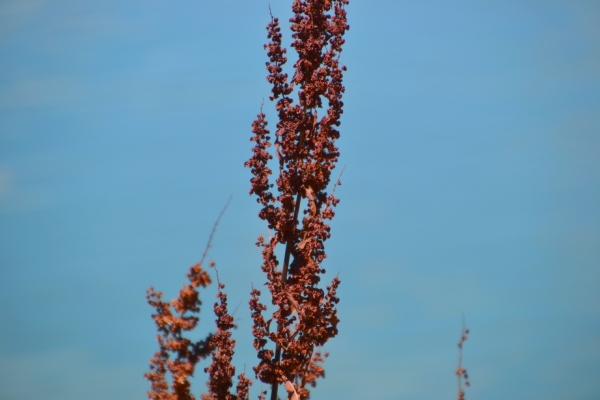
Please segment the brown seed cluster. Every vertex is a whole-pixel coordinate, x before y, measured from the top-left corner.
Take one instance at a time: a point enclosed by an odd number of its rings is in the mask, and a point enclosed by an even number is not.
[[[462,379],[466,380],[465,381],[464,385],[469,388],[470,384],[468,374],[466,369],[462,365],[462,360],[463,356],[462,351],[464,342],[468,339],[469,329],[465,325],[463,316],[463,324],[462,329],[461,338],[458,344],[459,350],[459,361],[456,373],[458,380],[458,400],[465,400],[465,394],[462,383]]]
[[[326,222],[335,216],[333,208],[340,202],[334,195],[339,178],[328,193],[332,172],[340,155],[335,143],[339,136],[338,128],[343,110],[343,72],[347,69],[339,63],[345,33],[349,28],[344,7],[349,0],[294,0],[292,7],[294,15],[290,20],[293,40],[291,45],[298,55],[291,81],[282,69],[287,61],[278,19],[273,17],[267,27],[269,42],[265,47],[269,58],[267,79],[272,86],[270,99],[275,102],[278,119],[274,141],[270,137],[265,114],[261,111],[252,125],[253,156],[244,164],[252,171],[251,192],[262,206],[258,216],[267,222],[274,235],[268,239],[259,236],[257,244],[262,250],[264,271],[272,309],[269,316],[258,289],[252,288],[250,306],[253,323],[252,332],[259,362],[253,369],[259,379],[271,387],[271,400],[277,400],[278,385],[284,384],[289,400],[308,399],[317,379],[325,375],[322,365],[327,355],[318,349],[337,334],[337,291],[340,281],[336,276],[324,290],[319,285],[324,270],[321,265],[326,256],[324,243],[330,236],[330,227]],[[197,289],[212,283],[202,265],[206,251],[201,262],[191,267],[187,276],[189,281],[171,303],[163,302],[161,293],[149,288],[146,299],[156,312],[153,317],[158,328],[159,350],[150,361],[150,372],[144,375],[151,383],[148,398],[160,400],[195,400],[189,385],[198,361],[212,355],[212,363],[203,370],[208,374],[208,393],[200,395],[203,400],[248,400],[251,381],[242,374],[238,376],[235,395],[231,392],[235,370],[232,364],[235,342],[230,336],[235,323],[227,308],[227,296],[223,291],[225,286],[218,281],[218,300],[215,304],[216,332],[195,343],[183,335],[197,326],[201,303]],[[268,162],[277,156],[279,173],[273,185],[269,179],[272,172]],[[276,255],[277,245],[284,246],[283,266]],[[261,388],[259,399],[266,400],[267,392]]]
[[[208,286],[211,282],[209,275],[202,267],[202,263],[206,257],[219,221],[225,211],[226,205],[215,224],[200,263],[193,265],[187,275],[188,281],[179,292],[179,296],[170,302],[162,302],[162,293],[156,291],[151,287],[147,292],[148,303],[154,308],[156,313],[152,315],[159,332],[157,338],[159,349],[150,361],[150,372],[143,376],[151,382],[151,390],[147,393],[149,399],[162,400],[196,400],[190,389],[190,378],[194,375],[196,363],[212,354],[212,363],[203,371],[208,372],[210,378],[207,384],[209,392],[200,396],[204,400],[247,400],[249,396],[249,389],[251,382],[243,373],[239,375],[235,394],[229,393],[233,383],[232,377],[235,373],[235,368],[231,363],[235,345],[235,341],[231,337],[231,331],[234,327],[233,318],[228,312],[226,295],[222,290],[225,286],[219,282],[217,297],[219,301],[214,304],[214,310],[216,317],[216,333],[210,334],[203,340],[195,342],[185,337],[184,333],[193,330],[198,325],[201,302],[197,288]],[[210,261],[210,267],[214,267],[218,277],[214,262]],[[168,383],[168,374],[171,378],[171,384]]]
[[[195,399],[190,392],[190,385],[189,378],[194,375],[195,367],[199,360],[207,357],[212,351],[210,334],[206,339],[195,342],[185,337],[183,333],[193,330],[197,325],[200,319],[193,314],[199,313],[201,304],[197,290],[198,286],[205,287],[212,282],[200,263],[191,267],[187,275],[189,283],[183,286],[178,296],[170,303],[162,301],[162,292],[157,292],[151,287],[147,292],[148,303],[155,309],[156,313],[152,316],[158,328],[159,333],[157,337],[159,349],[150,361],[150,372],[143,376],[151,382],[151,389],[148,393],[149,399],[164,400],[172,400]],[[171,375],[172,385],[168,384],[166,377],[167,372]]]
[[[212,349],[212,363],[205,370],[209,375],[209,380],[207,384],[210,393],[202,395],[202,400],[247,400],[249,397],[249,388],[251,381],[242,374],[238,375],[237,395],[230,394],[230,389],[233,385],[232,377],[235,375],[235,368],[232,364],[232,359],[234,352],[235,340],[231,339],[231,331],[235,326],[233,322],[233,317],[228,313],[227,304],[227,296],[222,290],[226,286],[218,281],[218,291],[217,298],[220,300],[214,304],[214,312],[217,317],[216,323],[217,327],[217,332],[210,339],[209,343]]]
[[[349,28],[344,7],[348,0],[295,0],[292,7],[294,15],[290,20],[294,47],[299,56],[290,82],[282,67],[287,62],[286,49],[282,47],[279,20],[273,17],[267,27],[269,43],[265,45],[269,59],[266,65],[269,73],[267,79],[272,85],[271,101],[275,101],[278,120],[275,139],[271,142],[265,114],[261,111],[252,125],[253,156],[244,164],[252,170],[250,194],[255,194],[262,208],[258,215],[266,221],[274,235],[269,239],[258,237],[257,245],[262,249],[263,261],[262,269],[268,278],[266,284],[274,310],[270,318],[264,315],[268,307],[260,301],[261,291],[253,289],[250,304],[253,321],[254,346],[258,352],[259,364],[253,368],[259,379],[272,386],[271,399],[276,400],[278,383],[291,383],[295,386],[289,397],[309,398],[307,383],[314,386],[316,377],[323,375],[322,368],[315,369],[321,358],[315,359],[315,348],[323,345],[338,332],[337,302],[336,291],[340,282],[337,276],[325,290],[319,287],[320,277],[325,271],[320,265],[326,256],[324,243],[330,236],[330,227],[325,221],[334,218],[333,208],[340,201],[334,196],[335,184],[331,193],[327,193],[331,175],[339,156],[335,142],[338,138],[344,88],[342,81],[344,66],[339,65],[339,58],[344,42],[343,35]],[[268,178],[273,173],[267,163],[273,158],[268,150],[272,144],[279,164],[279,173],[274,186]],[[285,246],[282,268],[275,252],[278,245]],[[299,98],[296,105],[291,97],[295,92]],[[324,115],[319,119],[318,110],[325,107]],[[303,214],[301,222],[298,217],[302,208]],[[276,194],[271,192],[276,184]]]

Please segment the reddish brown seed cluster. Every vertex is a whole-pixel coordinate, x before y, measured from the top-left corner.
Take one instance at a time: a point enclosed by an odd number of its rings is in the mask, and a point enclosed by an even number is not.
[[[323,243],[330,237],[330,226],[324,222],[334,217],[333,208],[339,200],[326,191],[330,183],[330,176],[340,155],[335,143],[339,135],[338,128],[343,107],[342,96],[343,92],[342,77],[345,68],[338,63],[344,41],[343,36],[348,28],[344,6],[348,4],[348,0],[295,0],[292,7],[294,14],[290,21],[293,39],[292,44],[299,56],[291,82],[281,69],[287,60],[278,19],[273,17],[267,27],[270,42],[265,46],[269,59],[267,63],[268,80],[272,85],[271,101],[276,101],[278,117],[277,129],[273,143],[279,166],[279,175],[276,180],[277,194],[273,194],[269,177],[272,172],[268,165],[273,156],[268,152],[271,142],[265,114],[261,110],[252,126],[253,156],[244,164],[252,170],[250,194],[255,194],[262,208],[258,215],[266,221],[273,234],[271,239],[258,238],[257,245],[262,248],[263,262],[262,269],[266,275],[268,288],[274,310],[270,318],[263,315],[267,308],[260,300],[261,291],[253,288],[250,306],[252,312],[254,343],[260,362],[254,369],[261,381],[272,385],[271,399],[277,399],[277,384],[293,382],[296,395],[303,399],[310,397],[306,384],[314,385],[317,377],[323,375],[322,367],[315,369],[321,358],[315,359],[315,348],[324,344],[337,334],[337,328],[336,291],[340,281],[337,276],[325,290],[318,287],[320,276],[325,272],[321,265],[326,256]],[[285,245],[283,264],[280,269],[275,247]],[[325,114],[319,120],[318,109],[324,107],[323,100],[327,101]],[[291,96],[296,91],[299,102],[295,105]],[[303,217],[299,222],[299,212],[303,207]],[[305,207],[301,205],[303,199],[307,200]]]
[[[147,301],[157,312],[152,316],[158,328],[159,333],[157,337],[159,349],[150,361],[150,372],[144,375],[151,383],[151,389],[148,393],[149,399],[164,400],[172,400],[195,399],[190,392],[190,384],[189,379],[194,373],[196,365],[200,359],[205,358],[211,353],[211,336],[197,342],[192,341],[184,336],[184,332],[193,330],[199,322],[199,318],[195,316],[200,310],[201,301],[199,300],[197,288],[206,286],[211,283],[209,276],[199,263],[191,267],[187,275],[189,283],[183,286],[178,297],[170,303],[162,301],[162,292],[157,292],[151,287],[147,292]],[[166,377],[167,371],[172,376],[172,385],[168,384]]]
[[[458,400],[465,400],[465,393],[462,384],[462,379],[466,380],[465,381],[465,386],[468,387],[470,386],[467,370],[462,366],[462,357],[463,359],[462,351],[464,342],[468,339],[469,329],[465,327],[464,318],[463,316],[463,325],[462,329],[461,338],[458,344],[459,350],[459,361],[456,373],[458,380]]]
[[[184,286],[177,297],[170,304],[162,301],[162,293],[149,289],[147,293],[148,302],[157,311],[153,316],[159,331],[157,338],[160,349],[150,361],[150,372],[144,375],[151,383],[151,389],[148,393],[149,399],[164,400],[195,400],[190,391],[190,379],[193,375],[198,362],[212,354],[212,363],[205,370],[210,378],[207,384],[210,393],[201,395],[202,400],[248,400],[251,382],[242,374],[238,376],[237,395],[229,394],[233,383],[232,378],[235,373],[235,367],[231,364],[235,343],[231,338],[231,331],[234,327],[233,320],[227,309],[227,296],[222,290],[225,286],[219,282],[218,301],[214,306],[217,329],[216,333],[208,335],[206,339],[196,342],[184,337],[183,332],[193,330],[199,322],[199,318],[186,313],[199,313],[201,302],[196,288],[200,286],[205,287],[211,283],[209,276],[199,263],[191,267],[187,275],[190,283]],[[172,383],[169,387],[166,377],[167,371],[171,375]]]
[[[325,376],[325,372],[322,365],[329,354],[327,352],[323,353],[320,351],[316,351],[307,366],[305,372],[301,375],[301,379],[298,391],[299,398],[309,398],[310,393],[306,387],[308,386],[315,387],[317,379]]]
[[[260,381],[271,385],[271,399],[276,400],[279,384],[284,384],[289,400],[308,399],[317,379],[325,374],[322,365],[328,354],[319,352],[320,347],[337,334],[338,319],[336,305],[339,301],[336,292],[340,282],[336,276],[325,289],[319,288],[320,277],[325,271],[320,265],[326,257],[324,243],[330,236],[330,227],[325,221],[334,218],[333,208],[340,202],[334,195],[339,179],[327,193],[331,175],[340,154],[335,142],[338,138],[344,88],[342,81],[344,67],[338,63],[344,41],[343,36],[348,29],[345,8],[349,0],[294,0],[292,7],[294,15],[290,20],[294,47],[298,55],[291,81],[281,68],[287,62],[278,20],[272,17],[268,27],[268,80],[272,85],[271,101],[275,101],[278,120],[274,141],[270,137],[265,114],[261,111],[252,125],[253,156],[244,164],[252,170],[251,191],[262,206],[259,215],[273,231],[273,237],[266,240],[261,236],[256,243],[262,250],[263,260],[262,269],[265,273],[273,311],[269,318],[265,314],[268,307],[260,301],[261,291],[252,288],[250,308],[252,314],[254,343],[260,363],[253,368]],[[157,311],[153,316],[159,331],[159,350],[150,361],[150,372],[144,376],[152,383],[148,398],[162,400],[193,400],[189,381],[199,360],[212,355],[212,363],[204,370],[209,374],[208,393],[201,396],[203,400],[248,400],[251,381],[242,374],[238,376],[236,394],[231,393],[235,369],[232,364],[235,342],[231,337],[233,319],[228,311],[224,285],[218,283],[218,301],[214,306],[217,332],[196,343],[185,337],[184,333],[197,327],[200,304],[197,288],[210,285],[210,278],[201,265],[206,251],[201,262],[190,268],[189,281],[171,303],[162,302],[162,293],[149,289],[147,295],[148,302]],[[280,172],[276,180],[276,195],[271,192],[274,185],[268,180],[272,172],[268,165],[273,156],[268,150],[273,145]],[[285,246],[282,267],[275,253],[279,244]],[[261,389],[259,399],[266,399],[267,391]],[[295,93],[299,99],[295,105],[291,96]],[[319,119],[318,109],[325,109]]]
[[[232,364],[232,358],[234,353],[235,341],[231,339],[231,331],[235,326],[233,322],[233,317],[228,313],[227,306],[227,296],[222,290],[226,286],[218,281],[218,292],[217,297],[220,301],[214,304],[214,312],[217,317],[216,323],[217,327],[217,332],[210,339],[209,343],[212,349],[212,363],[205,370],[209,375],[209,380],[207,384],[210,393],[202,395],[202,400],[247,400],[249,397],[249,388],[251,381],[246,378],[244,374],[238,375],[237,395],[230,394],[230,389],[233,385],[232,377],[235,373],[235,368]]]
[[[184,332],[193,330],[199,322],[197,315],[200,311],[201,302],[197,288],[208,286],[211,282],[209,275],[202,267],[202,263],[205,259],[218,223],[225,210],[226,205],[215,224],[200,263],[191,266],[187,276],[189,283],[184,285],[178,296],[169,303],[162,301],[162,293],[156,291],[151,287],[147,292],[148,303],[155,309],[156,313],[152,315],[159,332],[157,336],[159,350],[150,361],[150,372],[143,376],[151,382],[151,389],[148,393],[148,398],[159,400],[194,400],[195,398],[190,389],[190,378],[194,375],[196,363],[212,354],[212,363],[205,370],[210,378],[207,384],[209,392],[200,396],[204,400],[247,400],[249,396],[249,389],[251,382],[243,373],[239,375],[235,394],[229,393],[233,383],[232,378],[235,373],[235,367],[231,364],[235,343],[231,338],[231,331],[234,327],[233,320],[227,309],[227,296],[222,290],[225,286],[218,281],[218,302],[214,305],[217,333],[207,335],[206,339],[195,342],[183,336]],[[167,373],[172,378],[169,386]],[[215,264],[211,261],[210,266],[216,269]]]

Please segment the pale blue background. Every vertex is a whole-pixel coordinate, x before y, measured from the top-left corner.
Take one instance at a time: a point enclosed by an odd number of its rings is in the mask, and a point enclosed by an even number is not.
[[[402,1],[354,0],[347,9],[351,26],[342,60],[348,67],[339,165],[347,165],[328,249],[327,279],[340,272],[340,335],[328,344],[327,376],[314,391],[314,399],[456,399],[455,371],[462,313],[472,331],[463,358],[471,377],[470,400],[531,399],[599,399],[600,389],[600,3],[592,0]],[[251,348],[247,303],[250,284],[264,284],[255,237],[267,233],[254,200],[247,195],[250,173],[242,164],[250,155],[250,125],[270,88],[265,80],[267,1],[140,0],[116,1],[4,0],[0,2],[0,399],[144,399],[149,384],[141,378],[156,347],[150,307],[145,303],[145,290],[153,284],[171,298],[181,286],[188,266],[199,260],[214,221],[231,194],[233,198],[219,228],[210,254],[220,269],[239,323],[236,364],[250,373],[256,359]],[[213,327],[214,288],[204,294],[203,333]],[[291,1],[271,0],[273,12],[287,22]],[[193,392],[204,391],[201,372]]]

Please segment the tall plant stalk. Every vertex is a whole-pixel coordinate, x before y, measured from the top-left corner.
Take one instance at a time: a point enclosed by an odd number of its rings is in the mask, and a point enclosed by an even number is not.
[[[260,290],[252,290],[251,308],[254,324],[254,344],[261,362],[253,369],[261,381],[271,385],[271,400],[277,400],[278,385],[284,382],[291,397],[308,398],[307,384],[315,385],[316,376],[307,377],[311,368],[316,369],[315,350],[337,334],[337,302],[336,291],[340,282],[337,276],[325,290],[319,288],[320,276],[326,271],[320,266],[326,256],[324,243],[330,236],[330,227],[325,221],[334,218],[333,208],[339,201],[334,195],[335,185],[328,194],[331,175],[340,154],[335,142],[338,138],[344,88],[342,81],[344,67],[338,63],[347,26],[345,7],[347,0],[320,0],[305,1],[295,0],[292,6],[293,16],[290,20],[293,41],[291,45],[298,55],[291,81],[281,69],[287,61],[278,19],[273,17],[267,27],[269,43],[265,45],[269,56],[267,80],[272,84],[270,100],[276,102],[275,108],[278,114],[277,130],[272,144],[265,115],[261,110],[253,124],[254,142],[253,155],[245,165],[253,171],[250,193],[257,195],[257,201],[263,206],[259,214],[274,234],[268,241],[260,235],[256,245],[262,248],[263,261],[262,269],[265,273],[274,311],[268,320],[262,314],[268,309],[260,300]],[[268,178],[273,173],[267,164],[273,157],[267,150],[273,143],[279,166],[279,174],[273,185]],[[276,249],[279,244],[285,245],[283,265],[279,271]],[[318,109],[326,108],[322,119],[318,118]],[[272,332],[270,326],[271,321],[276,321],[276,330]],[[295,105],[292,97],[294,92],[299,100]],[[269,341],[275,346],[275,351],[267,345]],[[304,216],[298,221],[301,208]],[[303,199],[307,200],[305,208],[301,204]],[[319,366],[319,377],[324,373]],[[277,194],[270,192],[275,186]]]
[[[273,142],[262,109],[252,125],[253,140],[252,156],[245,164],[252,172],[250,192],[262,206],[258,216],[266,221],[273,234],[269,239],[259,236],[256,245],[262,249],[262,266],[273,312],[267,317],[267,306],[261,301],[261,291],[253,287],[249,304],[253,321],[252,332],[259,362],[253,369],[257,378],[271,387],[271,400],[277,400],[279,384],[284,384],[289,400],[309,399],[309,386],[315,386],[318,378],[324,376],[323,363],[328,354],[320,351],[321,346],[338,333],[337,304],[339,300],[336,294],[340,281],[336,276],[325,290],[319,286],[324,270],[321,265],[326,256],[324,243],[330,236],[330,226],[325,222],[335,216],[334,208],[340,201],[334,196],[339,180],[331,186],[331,174],[338,160],[339,151],[335,143],[340,134],[337,129],[343,109],[343,72],[347,69],[339,63],[345,33],[348,29],[345,7],[349,0],[294,0],[292,6],[293,16],[290,20],[293,41],[291,45],[298,55],[291,81],[281,69],[287,61],[278,19],[272,16],[267,28],[269,41],[265,46],[269,59],[267,80],[272,84],[270,100],[275,102],[278,119]],[[162,301],[162,293],[149,288],[146,299],[156,311],[153,317],[158,328],[159,350],[151,360],[151,371],[145,375],[152,387],[147,397],[159,400],[191,400],[190,381],[200,360],[212,354],[212,363],[203,370],[209,374],[208,393],[201,396],[203,400],[247,400],[251,381],[243,374],[239,375],[235,393],[231,392],[235,370],[232,363],[235,342],[231,337],[233,319],[227,310],[227,297],[222,283],[218,282],[218,301],[214,305],[217,332],[199,341],[192,341],[184,334],[196,327],[201,304],[198,289],[212,283],[202,265],[207,251],[200,262],[191,267],[187,275],[189,281],[171,303]],[[276,156],[278,165],[278,175],[273,184],[270,180],[272,173],[268,163]],[[276,255],[277,245],[285,245],[282,269]],[[262,392],[258,398],[265,399],[266,392]],[[171,385],[166,381],[169,374],[172,379]],[[296,104],[291,96],[298,96]]]

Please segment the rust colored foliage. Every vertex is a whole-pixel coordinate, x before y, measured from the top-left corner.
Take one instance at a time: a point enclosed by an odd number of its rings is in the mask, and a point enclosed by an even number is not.
[[[337,276],[325,290],[319,287],[320,277],[325,271],[320,265],[326,256],[324,243],[330,236],[330,227],[325,221],[334,218],[333,208],[339,201],[334,195],[335,187],[327,194],[331,173],[340,155],[335,143],[338,138],[344,88],[342,78],[345,67],[338,63],[344,41],[343,36],[348,28],[344,6],[348,4],[348,0],[295,0],[292,7],[295,16],[290,19],[294,47],[298,55],[291,81],[282,69],[287,60],[278,19],[273,17],[267,27],[270,42],[265,45],[269,59],[267,80],[272,84],[271,100],[276,102],[278,121],[273,143],[270,138],[265,114],[261,111],[252,125],[254,147],[252,157],[244,164],[252,170],[250,194],[255,194],[262,207],[258,217],[266,221],[274,236],[267,240],[260,235],[256,244],[262,249],[263,261],[262,269],[267,277],[267,285],[274,311],[270,318],[263,314],[268,308],[260,300],[261,291],[253,289],[250,304],[253,321],[254,346],[258,352],[259,363],[254,369],[259,379],[272,386],[271,400],[276,400],[278,383],[294,384],[290,397],[298,396],[303,399],[310,397],[306,384],[314,386],[316,378],[324,375],[322,367],[315,366],[324,360],[316,356],[315,348],[323,345],[338,332],[337,302],[336,291],[340,282]],[[267,148],[274,146],[280,172],[275,182],[277,194],[271,191],[274,186],[269,179],[272,172],[267,163],[273,158]],[[285,245],[282,268],[276,254],[277,245]],[[318,109],[325,107],[324,115],[319,120]],[[295,105],[291,96],[295,91],[299,100]],[[302,208],[303,214],[301,222],[298,215]],[[301,204],[303,199],[307,200],[305,207]]]

